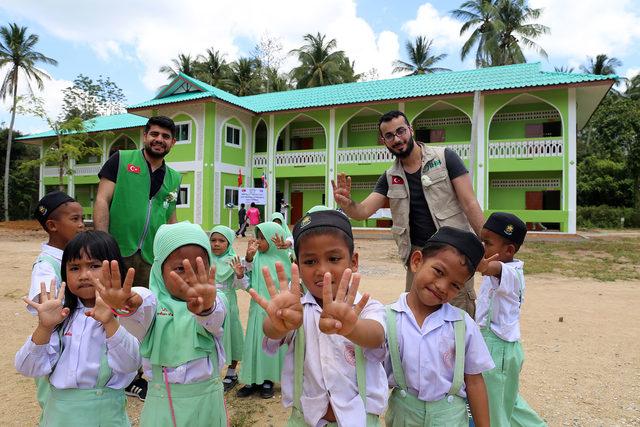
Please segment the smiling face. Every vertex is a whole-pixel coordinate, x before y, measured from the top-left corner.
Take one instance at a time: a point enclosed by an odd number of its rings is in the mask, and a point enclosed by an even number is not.
[[[148,132],[143,133],[143,139],[145,152],[150,158],[160,159],[165,157],[170,151],[176,141],[170,130],[161,127],[157,125],[151,125]]]
[[[66,283],[70,292],[78,297],[86,307],[92,307],[95,302],[95,289],[93,283],[93,278],[101,279],[102,269],[102,261],[87,256],[86,252],[82,251],[82,256],[79,258],[68,260],[66,264]]]
[[[176,298],[182,300],[186,300],[186,293],[170,275],[173,270],[176,273],[189,285],[191,284],[183,265],[183,260],[188,259],[194,271],[197,271],[196,257],[202,258],[205,267],[208,272],[209,268],[209,259],[206,250],[198,245],[186,245],[176,249],[167,257],[162,266],[162,274],[165,285],[169,293]]]
[[[382,142],[395,157],[402,158],[409,156],[413,149],[415,144],[413,137],[413,130],[409,124],[405,121],[404,117],[400,116],[380,124],[380,138]]]
[[[325,272],[330,272],[332,276],[332,282],[333,296],[337,291],[340,281],[345,270],[349,268],[355,273],[358,268],[358,253],[350,255],[349,248],[342,237],[333,234],[305,235],[299,245],[298,258],[298,262],[301,278],[304,284],[321,306],[322,304],[322,296],[323,280]]]
[[[225,253],[229,245],[229,243],[223,235],[219,233],[212,233],[210,237],[211,249],[214,255],[219,256]]]

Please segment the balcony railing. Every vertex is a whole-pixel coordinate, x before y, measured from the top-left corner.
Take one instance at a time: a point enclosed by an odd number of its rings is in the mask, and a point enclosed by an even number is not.
[[[321,165],[326,163],[326,151],[317,151],[302,150],[298,151],[277,152],[275,156],[275,166],[296,166]],[[267,167],[267,153],[256,153],[253,157],[253,167],[262,168]]]
[[[524,158],[547,157],[563,156],[563,139],[545,139],[543,140],[506,141],[490,142],[489,147],[489,158],[499,159],[504,158]]]
[[[74,167],[74,175],[81,176],[88,176],[92,175],[97,176],[102,166],[101,164],[96,164],[92,165],[81,165]],[[44,172],[44,177],[58,177],[59,173],[59,167],[45,167]],[[63,174],[67,175],[66,174],[66,169]]]

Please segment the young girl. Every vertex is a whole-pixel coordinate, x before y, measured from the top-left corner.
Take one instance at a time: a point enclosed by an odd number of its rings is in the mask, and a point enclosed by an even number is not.
[[[215,267],[209,268],[212,263],[211,249],[208,237],[197,224],[181,223],[160,226],[154,241],[154,262],[151,269],[150,289],[139,287],[131,288],[132,280],[127,280],[121,287],[117,269],[107,270],[98,286],[102,297],[120,315],[123,325],[142,342],[140,349],[143,359],[144,374],[151,380],[140,420],[140,426],[227,426],[227,417],[224,405],[223,388],[219,375],[225,357],[222,342],[225,305],[215,286]]]
[[[273,241],[279,249],[289,249],[289,252],[291,255],[294,244],[294,242],[291,231],[290,231],[288,226],[284,222],[284,216],[279,212],[274,212],[272,215],[272,221],[281,226],[283,232],[274,236]]]
[[[79,234],[68,243],[64,250],[61,265],[62,284],[57,297],[53,286],[48,294],[42,284],[39,304],[25,297],[26,303],[37,310],[39,322],[33,334],[18,352],[15,359],[16,370],[24,375],[34,377],[49,375],[51,390],[44,408],[41,426],[87,426],[94,425],[127,426],[131,425],[125,410],[126,400],[123,389],[135,378],[140,361],[138,340],[122,327],[110,309],[97,294],[93,281],[100,275],[103,264],[113,259],[122,267],[122,260],[116,241],[106,233],[98,231],[86,231]],[[133,281],[133,269],[129,270],[126,277]],[[123,266],[117,277],[124,277]]]
[[[411,254],[409,267],[415,273],[410,291],[401,295],[398,301],[387,308],[388,358],[386,364],[390,385],[393,389],[385,419],[387,426],[428,425],[468,426],[469,422],[464,398],[468,398],[475,425],[481,427],[490,425],[486,391],[482,373],[495,367],[477,325],[465,312],[450,305],[449,301],[459,293],[483,259],[484,249],[478,238],[472,233],[448,227],[441,227],[428,241],[424,248]]]
[[[262,352],[262,343],[264,336],[262,325],[266,314],[253,299],[250,305],[242,364],[238,381],[246,385],[237,391],[237,397],[247,397],[259,391],[262,398],[270,398],[274,395],[273,383],[280,380],[283,360],[285,352],[283,348],[274,355],[267,355]],[[272,221],[257,225],[256,230],[257,241],[250,241],[245,260],[251,288],[264,298],[270,298],[262,272],[263,267],[267,267],[271,273],[272,277],[276,277],[275,262],[282,262],[286,277],[290,277],[291,262],[286,250],[278,249],[272,240],[277,234],[282,233],[282,227]]]
[[[236,367],[238,362],[242,359],[244,340],[244,335],[239,316],[236,293],[236,289],[240,288],[245,289],[248,285],[248,280],[244,273],[238,257],[232,246],[236,235],[231,228],[220,225],[213,228],[210,233],[211,250],[216,271],[215,282],[217,287],[225,295],[228,302],[227,309],[227,316],[225,320],[223,344],[226,359],[231,361],[223,381],[225,392],[233,388],[237,383]]]

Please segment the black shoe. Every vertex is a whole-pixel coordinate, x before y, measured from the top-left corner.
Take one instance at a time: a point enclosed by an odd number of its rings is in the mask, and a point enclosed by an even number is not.
[[[252,384],[250,385],[246,385],[239,389],[236,393],[236,397],[241,398],[249,397],[250,396],[255,393],[258,389],[257,385],[256,384]]]
[[[238,383],[238,379],[237,375],[227,375],[223,380],[224,392],[226,392],[234,388],[237,383]]]
[[[125,388],[125,393],[127,396],[138,397],[141,401],[145,401],[147,390],[148,384],[146,380],[138,376],[134,381]]]
[[[261,398],[266,399],[272,398],[274,395],[274,389],[273,382],[269,381],[265,381],[262,385],[261,387],[260,394]]]

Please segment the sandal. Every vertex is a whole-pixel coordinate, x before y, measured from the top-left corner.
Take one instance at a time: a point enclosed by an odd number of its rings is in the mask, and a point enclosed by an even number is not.
[[[238,379],[237,375],[226,375],[223,380],[224,392],[226,392],[234,388],[237,383],[238,383]]]

